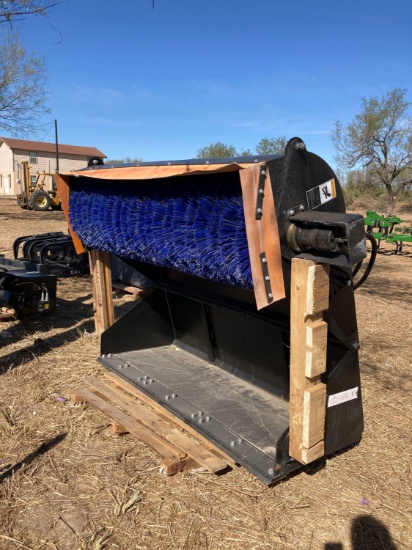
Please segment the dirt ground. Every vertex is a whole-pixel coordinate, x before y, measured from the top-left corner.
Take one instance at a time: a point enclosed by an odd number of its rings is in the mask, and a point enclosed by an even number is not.
[[[94,335],[91,277],[60,279],[58,283],[58,307],[55,312],[28,322],[10,321],[0,323],[0,548],[41,550],[164,549],[317,549],[328,550],[412,548],[411,436],[412,278],[412,245],[405,245],[402,255],[393,255],[394,245],[384,244],[372,274],[356,294],[361,343],[360,356],[366,426],[363,438],[359,445],[310,467],[269,489],[240,466],[219,476],[199,473],[180,473],[170,478],[160,475],[157,455],[131,435],[115,436],[107,429],[108,421],[101,413],[69,400],[70,390],[79,386],[86,375],[102,376],[104,369],[95,362],[99,352],[98,340]],[[18,236],[47,231],[68,229],[61,212],[32,212],[20,210],[11,200],[0,199],[0,253],[12,258],[12,243]],[[131,305],[131,296],[124,295],[115,299],[116,315]]]

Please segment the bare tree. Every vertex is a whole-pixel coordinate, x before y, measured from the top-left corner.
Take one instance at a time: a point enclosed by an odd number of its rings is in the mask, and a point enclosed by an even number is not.
[[[36,15],[44,17],[47,17],[50,10],[57,5],[62,3],[65,0],[2,0],[0,3],[0,24],[7,23],[11,25],[16,21],[20,21],[31,15]]]
[[[395,205],[398,191],[408,187],[412,182],[411,176],[412,160],[412,119],[408,114],[409,104],[405,99],[406,90],[396,88],[382,97],[362,98],[362,109],[349,124],[345,125],[336,120],[332,136],[332,140],[338,153],[336,159],[339,166],[345,170],[363,167],[374,171],[388,192],[388,201],[387,214],[392,215]]]
[[[37,57],[33,54],[27,54],[26,50],[20,45],[17,35],[11,32],[6,35],[0,50],[0,127],[13,135],[28,135],[36,132],[36,125],[40,117],[49,112],[47,106],[48,92],[46,87],[47,75],[43,58]]]

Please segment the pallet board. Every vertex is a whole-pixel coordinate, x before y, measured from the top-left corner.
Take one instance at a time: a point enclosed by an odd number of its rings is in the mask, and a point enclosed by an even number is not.
[[[115,385],[116,387],[121,388],[153,408],[160,417],[170,421],[184,429],[188,433],[195,437],[205,445],[211,452],[223,457],[226,462],[232,465],[236,464],[235,460],[231,457],[227,455],[220,449],[215,446],[205,437],[200,433],[191,427],[182,420],[156,402],[136,387],[122,378],[111,372],[105,373],[105,378]]]
[[[179,426],[164,415],[159,414],[158,406],[155,402],[149,403],[150,399],[146,397],[144,403],[125,393],[122,388],[126,384],[120,379],[116,380],[115,375],[111,375],[110,380],[102,381],[92,376],[85,378],[85,383],[88,387],[82,388],[72,392],[72,401],[77,402],[86,402],[98,409],[113,421],[113,433],[120,433],[130,432],[158,453],[162,458],[160,470],[167,475],[172,475],[182,470],[201,467],[204,471],[215,473],[224,469],[228,466],[229,461],[209,445],[207,446],[182,431]],[[152,405],[149,409],[148,405]]]
[[[5,307],[1,307],[0,312],[0,321],[7,321],[16,319],[15,310],[12,308]]]
[[[128,285],[118,281],[112,281],[112,288],[119,291],[133,295],[134,299],[137,300],[143,299],[150,291],[150,290],[134,286]]]
[[[324,440],[326,409],[326,385],[321,382],[321,375],[326,369],[327,323],[323,321],[323,312],[329,307],[329,266],[298,258],[293,258],[292,263],[291,296],[291,333],[290,364],[290,441],[289,454],[302,464],[308,464],[324,455]]]

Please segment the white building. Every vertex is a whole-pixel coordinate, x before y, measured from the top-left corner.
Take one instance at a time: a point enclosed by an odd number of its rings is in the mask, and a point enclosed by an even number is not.
[[[29,161],[31,183],[35,184],[38,172],[54,174],[56,170],[56,144],[1,137],[0,142],[0,196],[15,196],[23,192],[23,176],[22,161]],[[103,159],[107,156],[96,148],[70,145],[58,144],[59,171],[64,172],[86,167],[90,158],[97,157]],[[52,176],[45,176],[45,189],[52,190]]]

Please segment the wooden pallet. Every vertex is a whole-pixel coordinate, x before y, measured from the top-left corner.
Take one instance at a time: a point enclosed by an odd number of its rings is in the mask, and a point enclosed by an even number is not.
[[[0,321],[7,321],[16,319],[15,311],[13,308],[1,307],[0,312]]]
[[[215,473],[225,469],[229,464],[233,465],[234,461],[178,418],[126,381],[111,373],[107,373],[105,382],[92,376],[87,377],[84,381],[87,386],[76,390],[71,395],[72,402],[85,402],[95,407],[111,419],[111,429],[114,434],[129,433],[137,437],[161,456],[160,471],[167,475],[173,475],[180,471],[201,468],[204,472]]]
[[[116,291],[120,291],[124,293],[131,294],[136,301],[144,298],[150,291],[142,288],[124,284],[118,281],[112,281],[112,288]]]

